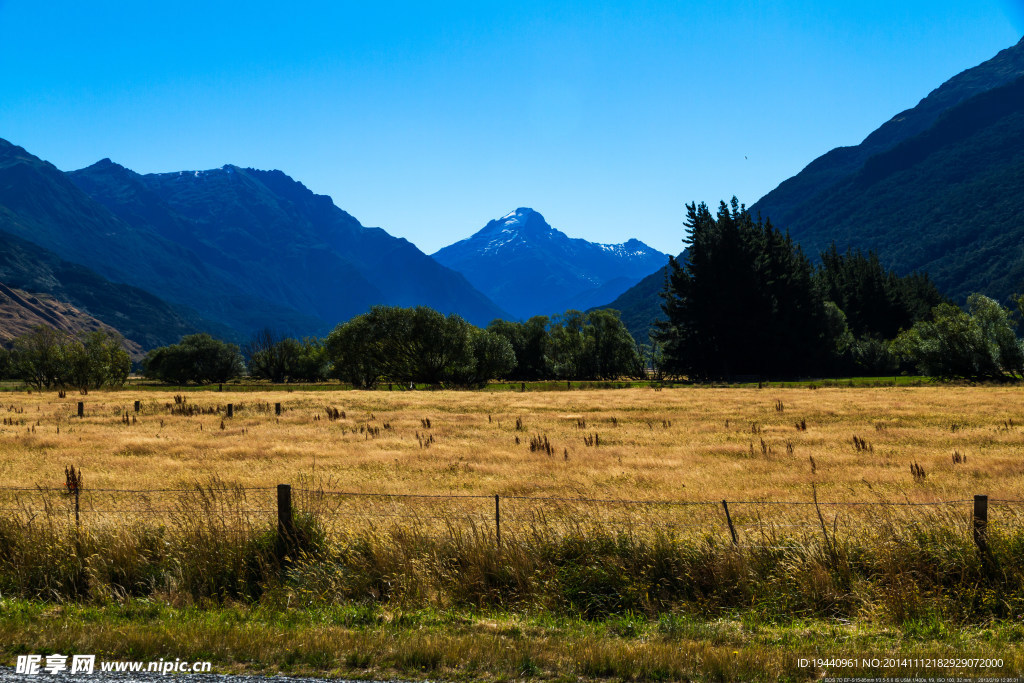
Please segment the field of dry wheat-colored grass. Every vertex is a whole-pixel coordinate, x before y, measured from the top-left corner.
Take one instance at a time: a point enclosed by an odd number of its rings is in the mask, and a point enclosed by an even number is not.
[[[642,389],[537,392],[189,392],[183,406],[220,412],[179,415],[173,392],[116,391],[58,398],[55,392],[11,393],[0,398],[0,486],[62,486],[66,464],[81,467],[89,487],[148,488],[175,486],[217,477],[247,486],[270,486],[313,474],[340,490],[428,494],[483,494],[701,500],[741,499],[808,500],[814,483],[822,500],[925,500],[967,498],[976,493],[1005,498],[1024,498],[1024,391],[1018,387],[914,387],[910,388]],[[75,417],[78,400],[85,402],[85,418]],[[915,463],[925,470],[923,480],[910,473]],[[531,451],[531,438],[550,444]],[[235,417],[224,416],[227,403],[234,403]],[[282,416],[275,417],[273,402],[282,402]],[[135,399],[142,401],[138,415],[132,410]]]

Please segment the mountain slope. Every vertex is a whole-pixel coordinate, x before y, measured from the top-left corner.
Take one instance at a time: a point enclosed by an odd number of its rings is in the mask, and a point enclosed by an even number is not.
[[[116,332],[114,328],[64,302],[59,301],[46,294],[35,294],[11,288],[0,282],[0,343],[8,343],[17,337],[30,333],[35,327],[42,326],[49,327],[76,335],[95,331]],[[124,340],[124,346],[133,360],[141,360],[144,355],[142,347],[134,341]]]
[[[920,269],[928,272],[942,292],[962,302],[970,292],[980,291],[1003,301],[1024,283],[1024,226],[1017,219],[1024,211],[1024,40],[988,61],[954,77],[927,96],[919,105],[887,122],[856,147],[832,150],[751,206],[752,211],[770,217],[777,226],[788,229],[809,255],[816,255],[834,240],[841,249],[851,246],[877,250],[883,262],[902,273]]]
[[[752,206],[751,212],[770,218],[777,227],[786,229],[812,259],[835,241],[841,250],[851,247],[877,251],[883,264],[903,274],[918,270],[927,272],[943,293],[962,302],[970,292],[980,291],[1001,300],[1024,289],[1024,224],[1018,218],[1024,214],[1024,40],[984,63],[955,76],[928,95],[917,106],[892,118],[857,146],[834,149],[810,163],[801,173],[787,180]],[[608,306],[620,309],[635,334],[657,317],[659,301],[650,277]]]
[[[432,256],[439,262],[465,275],[468,280],[515,317],[526,318],[533,315],[561,313],[568,308],[588,308],[598,302],[612,298],[667,261],[667,256],[633,238],[622,244],[606,245],[571,238],[547,224],[542,215],[528,208],[520,208],[499,219],[493,220],[472,236],[439,250]]]
[[[237,338],[265,324],[268,316],[274,316],[284,326],[316,324],[316,319],[249,295],[210,269],[189,249],[150,231],[138,229],[122,220],[86,195],[59,170],[16,146],[0,139],[0,229],[53,253],[62,260],[85,265],[106,279],[135,286],[171,303],[195,309],[205,318],[234,328],[231,335]]]
[[[798,174],[782,183],[751,207],[752,213],[770,217],[776,225],[785,227],[791,225],[801,212],[801,207],[814,202],[818,194],[853,174],[872,156],[891,149],[900,143],[924,132],[932,126],[942,114],[958,104],[979,94],[1007,84],[1024,75],[1024,38],[1014,46],[1003,50],[990,60],[956,75],[934,90],[913,108],[899,113],[870,134],[859,145],[834,149],[814,160]]]
[[[334,205],[330,197],[315,194],[280,171],[263,171],[227,165],[216,170],[140,175],[106,160],[67,175],[76,185],[124,221],[142,232],[158,235],[195,254],[206,268],[250,295],[316,318],[321,326],[303,332],[319,332],[376,304],[426,305],[445,312],[456,312],[473,322],[484,323],[504,313],[458,274],[442,267],[404,239],[395,238],[379,228],[364,228],[357,220]],[[271,318],[262,324],[280,325]]]
[[[88,268],[62,259],[55,254],[8,232],[0,231],[0,240],[4,245],[0,252],[0,281],[13,288],[51,296],[116,329],[125,337],[145,349],[176,342],[181,336],[203,330],[221,334],[229,332],[226,328],[201,318],[195,311],[184,307],[175,307],[141,289],[109,281]],[[17,218],[6,207],[0,206],[0,226],[9,227],[17,224]]]
[[[610,308],[620,311],[622,321],[637,342],[644,344],[649,342],[649,335],[655,321],[665,317],[661,308],[662,299],[660,293],[664,290],[669,271],[668,264],[648,276],[607,304],[595,306],[594,308]]]
[[[789,209],[788,230],[810,255],[820,253],[834,240],[841,250],[853,246],[877,251],[882,261],[900,272],[927,271],[941,291],[960,302],[976,290],[1004,301],[1024,284],[1024,225],[1019,221],[1024,212],[1024,76],[1013,82],[967,99],[943,113],[929,129],[867,159],[857,170],[818,194],[813,200]]]

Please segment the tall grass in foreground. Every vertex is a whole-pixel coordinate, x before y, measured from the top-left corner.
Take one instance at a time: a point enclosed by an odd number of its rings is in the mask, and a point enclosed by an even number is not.
[[[314,495],[306,497],[296,514],[297,540],[291,549],[280,545],[275,526],[242,516],[242,490],[212,484],[180,493],[174,513],[164,519],[77,526],[54,514],[0,518],[0,594],[53,602],[100,602],[145,596],[184,606],[241,602],[294,607],[345,604],[387,605],[402,608],[493,608],[598,618],[630,613],[654,618],[671,613],[714,615],[746,613],[764,620],[789,620],[795,617],[870,618],[899,623],[928,617],[969,624],[1024,615],[1024,527],[1002,526],[992,528],[987,556],[979,554],[961,518],[937,508],[916,512],[915,525],[898,524],[887,507],[868,513],[861,533],[838,534],[824,524],[814,533],[790,534],[788,528],[763,522],[762,535],[771,542],[735,548],[726,536],[696,533],[683,534],[650,525],[614,528],[582,517],[537,518],[504,535],[499,549],[491,528],[471,520],[434,523],[414,518],[350,529],[334,528]]]

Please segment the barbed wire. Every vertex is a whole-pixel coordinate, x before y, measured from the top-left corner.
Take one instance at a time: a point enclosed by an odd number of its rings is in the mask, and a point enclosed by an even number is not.
[[[481,494],[412,494],[368,492],[330,491],[323,491],[315,489],[299,489],[293,488],[291,491],[319,495],[352,496],[407,498],[426,498],[449,499],[493,499],[493,495]]]
[[[936,501],[848,501],[698,500],[592,498],[577,497],[506,495],[496,494],[501,500],[509,501],[613,504],[617,505],[676,506],[718,506],[724,503],[735,506],[745,505],[768,506],[866,506],[889,507],[938,506],[972,503],[974,499],[955,499]],[[470,499],[493,499],[495,494],[435,494],[329,490],[292,487],[291,492],[320,496],[398,498],[445,499],[453,500]],[[128,494],[175,493],[222,493],[264,491],[276,491],[277,486],[253,487],[242,487],[236,486],[212,487],[198,486],[185,488],[121,489],[117,488],[82,488],[77,491],[80,497],[95,493]],[[66,487],[18,487],[0,486],[0,492],[20,492],[61,493],[72,497],[76,492]],[[1024,504],[1024,499],[988,498],[989,504]]]
[[[392,524],[405,524],[421,533],[458,533],[462,528],[517,535],[548,527],[569,534],[601,528],[629,533],[662,532],[688,537],[724,536],[734,547],[787,550],[806,546],[823,533],[827,541],[904,530],[915,535],[943,521],[953,533],[970,536],[973,499],[961,498],[933,501],[689,500],[441,493],[392,493],[377,491],[327,490],[302,486],[291,488],[296,512],[311,512],[319,518],[327,533],[345,535],[364,530],[388,530]],[[145,489],[133,488],[0,487],[0,517],[23,518],[28,525],[49,518],[76,525],[120,525],[132,522],[171,524],[243,534],[262,533],[280,519],[281,510],[274,506],[274,486],[243,487],[216,483],[186,487]],[[1007,511],[985,520],[989,528],[1007,529],[1021,524],[1024,500],[990,497],[989,507]],[[488,503],[496,497],[497,509]]]
[[[84,487],[78,490],[83,495],[93,492],[122,493],[145,493],[168,492],[191,492],[210,491],[210,487],[199,485],[189,488],[165,488],[143,489],[125,489]],[[47,487],[35,486],[37,487],[0,487],[0,491],[20,491],[74,493],[74,489],[69,489],[65,486]],[[217,491],[271,491],[276,490],[276,486],[268,487],[242,487],[228,486],[223,488],[217,487],[211,489]]]

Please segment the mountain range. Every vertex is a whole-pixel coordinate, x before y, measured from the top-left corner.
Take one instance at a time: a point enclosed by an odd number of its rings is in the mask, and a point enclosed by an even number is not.
[[[483,326],[495,318],[521,318],[604,305],[619,309],[634,336],[643,341],[659,310],[667,256],[632,238],[620,244],[599,244],[571,238],[548,224],[539,212],[523,207],[489,222],[471,236],[428,256],[408,241],[362,224],[324,195],[318,195],[284,173],[228,165],[213,170],[139,174],[107,159],[67,174],[12,143],[0,139],[0,284],[9,328],[62,316],[69,326],[114,327],[143,350],[176,341],[184,334],[202,330],[233,341],[244,341],[256,330],[268,326],[293,335],[321,334],[375,304],[425,305]],[[1004,301],[1024,288],[1024,63],[1024,40],[983,63],[950,79],[912,108],[891,118],[858,145],[830,150],[752,205],[751,210],[788,232],[813,259],[831,244],[877,251],[883,264],[901,273],[925,270],[944,293],[961,302],[975,290]]]
[[[519,208],[498,219],[492,220],[472,236],[433,253],[434,260],[461,273],[476,287],[513,316],[524,319],[537,314],[557,314],[569,309],[587,309],[616,297],[651,272],[667,263],[667,255],[635,239],[619,244],[601,244],[570,237],[549,225],[541,214],[529,208]]]
[[[106,158],[77,171],[63,172],[12,143],[0,140],[0,234],[8,245],[0,253],[0,283],[63,302],[115,328],[143,349],[174,342],[185,334],[202,330],[233,341],[243,341],[263,326],[294,335],[322,335],[337,324],[377,304],[428,306],[484,326],[495,318],[522,317],[591,306],[619,294],[666,260],[666,256],[633,239],[619,245],[601,245],[568,237],[547,225],[541,214],[522,208],[431,258],[409,242],[377,228],[366,228],[326,196],[318,195],[280,171],[265,171],[228,165],[208,170],[140,175]],[[489,237],[500,224],[501,246]]]
[[[338,323],[377,304],[430,306],[480,324],[508,315],[455,272],[437,263],[408,241],[362,225],[325,196],[315,194],[280,171],[258,171],[228,165],[216,170],[140,175],[106,159],[84,169],[65,173],[17,146],[0,139],[0,229],[8,244],[0,255],[0,282],[73,303],[147,348],[176,341],[182,334],[202,330],[239,342],[266,325],[294,335],[323,334]]]
[[[320,333],[376,304],[425,305],[447,313],[456,312],[472,322],[483,324],[504,313],[458,274],[441,266],[405,239],[394,237],[379,228],[367,228],[334,204],[330,197],[315,194],[282,172],[245,169],[229,165],[216,170],[140,175],[106,160],[67,175],[69,179],[92,199],[143,234],[154,235],[185,249],[216,279],[249,296],[303,317],[277,323],[291,332]],[[238,306],[232,323],[236,328],[252,330],[268,323],[268,310]],[[195,302],[199,312],[223,321],[223,314],[212,301]]]
[[[811,162],[797,175],[785,181],[750,207],[752,213],[761,215],[788,232],[813,260],[834,242],[841,251],[849,247],[876,251],[882,263],[901,274],[926,271],[943,293],[962,303],[971,292],[981,292],[1006,303],[1013,293],[1024,290],[1024,112],[1024,44],[1023,40],[987,61],[948,80],[909,110],[899,113],[865,138],[859,145],[834,149]],[[646,340],[648,327],[660,315],[659,296],[667,270],[647,278],[606,306],[621,310],[635,337]]]

